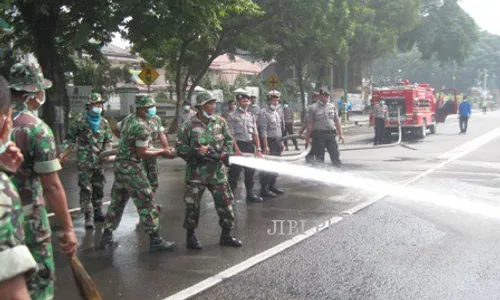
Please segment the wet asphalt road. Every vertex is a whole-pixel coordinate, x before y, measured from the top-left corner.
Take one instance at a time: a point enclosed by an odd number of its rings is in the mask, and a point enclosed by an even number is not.
[[[157,200],[163,205],[161,217],[162,235],[177,242],[178,247],[173,253],[148,254],[148,237],[137,224],[138,217],[133,204],[129,204],[120,226],[115,235],[121,246],[113,251],[96,250],[100,237],[100,227],[94,231],[84,231],[81,218],[75,218],[76,230],[81,242],[79,257],[98,285],[105,299],[163,299],[290,239],[295,235],[270,235],[268,231],[274,229],[273,220],[302,221],[307,230],[334,216],[343,216],[342,221],[306,240],[198,295],[194,299],[498,299],[500,290],[496,250],[500,235],[495,232],[500,222],[485,219],[479,216],[395,197],[388,197],[350,216],[343,213],[374,198],[377,194],[334,186],[329,186],[281,176],[280,182],[287,192],[285,196],[256,205],[246,205],[238,189],[235,210],[237,221],[234,234],[243,240],[245,246],[240,249],[219,248],[218,242],[219,230],[212,200],[207,192],[204,198],[198,236],[205,246],[202,252],[185,251],[185,238],[182,226],[184,206],[182,202],[183,183],[183,165],[181,161],[163,161],[160,167],[164,173]],[[447,124],[441,125],[436,135],[430,135],[423,141],[407,141],[415,150],[398,147],[381,150],[342,152],[343,171],[391,182],[402,182],[436,166],[446,158],[446,153],[499,126],[500,113],[493,112],[486,115],[474,114],[467,135],[459,135],[456,117],[449,119]],[[450,195],[464,196],[477,203],[497,204],[500,158],[497,151],[500,141],[496,139],[410,185]],[[66,260],[56,251],[57,276],[56,299],[76,299],[76,292]],[[78,207],[78,190],[74,168],[70,165],[61,173],[72,207]],[[368,138],[372,131],[366,128],[354,128],[347,138],[356,145],[370,145]],[[108,201],[113,176],[109,169],[105,194]]]

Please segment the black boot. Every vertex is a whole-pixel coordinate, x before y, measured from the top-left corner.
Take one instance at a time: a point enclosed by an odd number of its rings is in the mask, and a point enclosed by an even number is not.
[[[97,222],[104,222],[105,220],[105,218],[102,212],[102,209],[99,207],[94,210],[94,221]]]
[[[92,215],[92,213],[85,213],[85,228],[88,229],[93,229],[95,227],[94,223],[94,219]]]
[[[269,190],[274,193],[277,194],[284,194],[284,190],[282,189],[277,188],[274,184],[273,186],[270,186]]]
[[[172,250],[175,244],[174,242],[170,242],[165,240],[161,237],[160,237],[158,233],[151,233],[150,236],[150,244],[149,251],[151,252],[155,252]]]
[[[273,198],[277,197],[277,195],[271,191],[269,189],[267,186],[263,186],[261,189],[261,196],[264,198]]]
[[[256,195],[252,192],[248,193],[247,194],[246,201],[249,202],[250,202],[254,203],[263,202],[263,198]]]
[[[202,249],[202,245],[201,244],[194,233],[194,230],[188,230],[187,233],[186,244],[187,249],[200,250]]]
[[[220,239],[220,245],[223,246],[240,247],[242,246],[242,242],[239,240],[230,235],[230,230],[224,229],[222,232]]]
[[[107,229],[106,228],[103,232],[100,243],[100,248],[104,250],[104,249],[108,248],[112,248],[116,246],[117,246],[117,244],[113,239],[113,234],[111,230]]]

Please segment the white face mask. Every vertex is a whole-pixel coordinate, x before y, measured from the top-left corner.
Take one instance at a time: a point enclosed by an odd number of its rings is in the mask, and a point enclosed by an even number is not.
[[[202,113],[204,117],[210,120],[214,119],[213,118],[213,116],[208,114],[204,109],[202,112]]]
[[[273,111],[277,109],[279,107],[276,105],[271,104],[271,105],[268,106],[273,110]]]

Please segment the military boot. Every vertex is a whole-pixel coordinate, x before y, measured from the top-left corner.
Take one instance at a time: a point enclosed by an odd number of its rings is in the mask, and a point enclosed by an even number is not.
[[[220,245],[223,246],[240,247],[242,246],[242,242],[239,240],[230,235],[230,230],[226,229],[223,229],[220,239]]]
[[[200,250],[202,249],[202,245],[201,244],[194,233],[194,230],[188,230],[187,233],[186,244],[187,249]]]
[[[100,248],[104,250],[104,249],[109,248],[115,247],[117,244],[113,239],[113,235],[112,231],[108,229],[104,229],[101,239],[100,244]]]
[[[273,198],[277,197],[277,195],[271,191],[270,191],[268,186],[263,186],[261,189],[261,196],[264,198]]]
[[[172,250],[175,244],[176,243],[167,241],[160,237],[158,233],[154,233],[150,234],[150,244],[149,251],[151,252],[155,252]]]
[[[273,186],[270,186],[269,190],[274,193],[277,194],[284,194],[284,190],[282,189],[277,188],[275,185],[271,185]]]
[[[263,198],[256,195],[252,192],[248,192],[250,193],[247,193],[246,201],[249,202],[255,203],[262,202],[263,202]]]
[[[97,222],[104,222],[105,220],[105,218],[101,208],[99,207],[94,210],[94,221]]]
[[[85,213],[85,228],[88,229],[93,229],[95,227],[94,223],[94,219],[92,213]]]

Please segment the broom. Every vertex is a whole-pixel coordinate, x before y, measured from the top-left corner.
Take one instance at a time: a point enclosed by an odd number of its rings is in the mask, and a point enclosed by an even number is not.
[[[84,300],[103,300],[98,290],[96,285],[85,269],[76,255],[74,255],[70,260],[71,269],[73,274],[74,279],[80,294]]]

